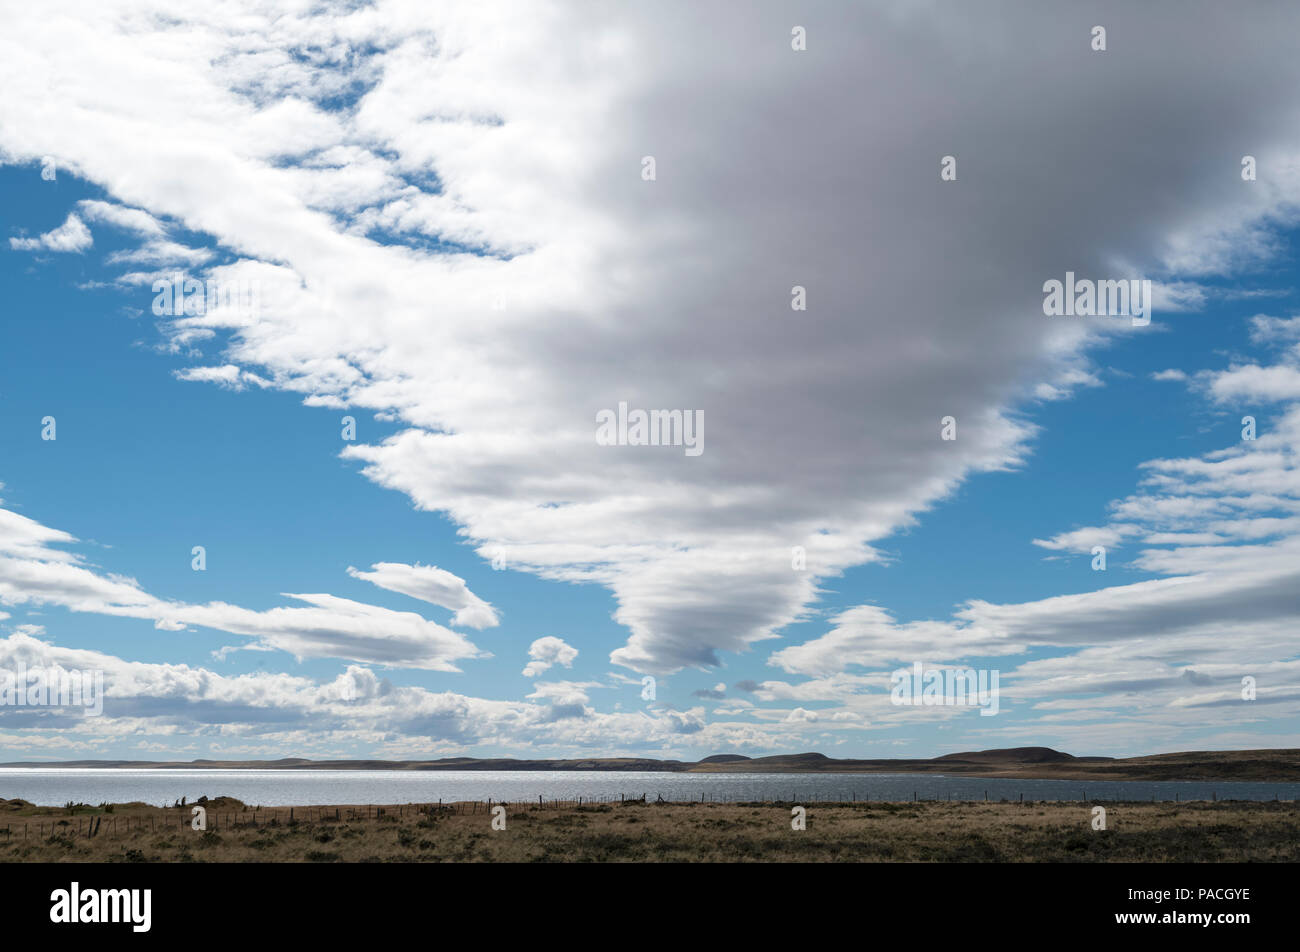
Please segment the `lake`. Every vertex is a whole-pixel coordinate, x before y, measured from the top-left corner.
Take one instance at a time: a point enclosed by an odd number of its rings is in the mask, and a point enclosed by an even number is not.
[[[678,801],[819,801],[936,799],[997,800],[1081,800],[1251,800],[1300,800],[1300,783],[1014,780],[928,774],[778,773],[719,774],[595,771],[467,771],[136,769],[127,768],[0,768],[0,797],[24,799],[39,805],[138,801],[166,806],[183,797],[192,802],[200,796],[233,796],[250,805],[388,804],[467,800],[536,801],[539,795],[548,800],[617,800],[621,795]]]

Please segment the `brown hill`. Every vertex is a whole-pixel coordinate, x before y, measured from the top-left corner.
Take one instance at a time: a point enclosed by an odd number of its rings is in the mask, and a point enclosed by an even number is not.
[[[975,752],[967,752],[948,754],[933,759],[937,761],[959,761],[972,763],[1023,764],[1060,763],[1077,761],[1073,755],[1045,747],[1021,747],[1005,749],[994,749]]]

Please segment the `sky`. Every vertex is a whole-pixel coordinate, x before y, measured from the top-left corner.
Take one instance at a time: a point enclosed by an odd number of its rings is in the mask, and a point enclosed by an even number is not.
[[[698,5],[116,2],[5,6],[0,66],[0,672],[53,666],[103,675],[102,713],[71,706],[0,703],[0,760],[701,756],[821,751],[836,757],[926,757],[963,750],[1039,745],[1092,755],[1300,746],[1300,310],[1300,61],[1292,51],[1300,13],[1271,4],[777,3]],[[1150,317],[1046,314],[1046,282],[1149,281]],[[997,705],[899,705],[893,671],[996,672]],[[601,439],[597,420],[620,407],[677,410],[698,425],[696,447]]]

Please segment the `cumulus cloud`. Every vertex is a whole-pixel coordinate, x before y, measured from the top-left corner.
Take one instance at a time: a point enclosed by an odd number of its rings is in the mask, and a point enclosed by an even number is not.
[[[546,636],[533,641],[529,649],[529,656],[532,660],[523,668],[522,675],[530,678],[538,676],[557,664],[567,667],[571,667],[578,654],[577,650],[558,637]]]
[[[103,673],[104,716],[88,718],[76,709],[0,706],[0,741],[9,751],[29,751],[45,758],[58,751],[94,757],[108,744],[129,744],[142,751],[194,750],[194,756],[255,757],[280,756],[287,747],[302,756],[328,758],[364,747],[381,756],[421,759],[462,753],[469,748],[489,746],[548,751],[554,756],[570,756],[598,741],[610,755],[653,752],[672,757],[683,737],[715,749],[777,749],[794,738],[798,725],[757,726],[735,721],[706,724],[700,710],[602,713],[591,708],[587,692],[601,685],[591,682],[539,682],[526,700],[500,701],[397,684],[366,666],[349,665],[334,678],[318,681],[290,674],[261,672],[229,676],[191,665],[128,661],[102,651],[61,647],[46,641],[40,628],[27,626],[0,639],[0,670],[58,665],[67,670]]]
[[[75,214],[69,214],[64,223],[57,228],[31,239],[10,237],[11,249],[25,251],[82,252],[94,244],[91,232],[80,218]]]
[[[1280,318],[1262,314],[1251,317],[1251,340],[1257,343],[1283,343],[1300,342],[1300,317]]]
[[[1209,385],[1210,392],[1216,400],[1222,403],[1236,403],[1255,401],[1266,403],[1300,399],[1300,367],[1280,365],[1268,367],[1248,365],[1236,367],[1214,374]]]

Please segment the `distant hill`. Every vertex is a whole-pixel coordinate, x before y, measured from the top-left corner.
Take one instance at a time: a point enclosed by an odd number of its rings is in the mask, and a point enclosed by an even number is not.
[[[1285,781],[1300,782],[1300,749],[1180,752],[1128,758],[1080,757],[1045,747],[1025,747],[945,754],[931,759],[834,759],[817,752],[752,757],[736,754],[716,754],[695,762],[641,758],[541,759],[478,758],[458,757],[424,761],[357,760],[313,761],[300,758],[287,758],[273,761],[223,761],[201,760],[182,762],[84,760],[63,762],[23,762],[0,764],[5,767],[80,768],[343,770],[465,771],[627,771],[717,773],[771,772],[776,773],[927,773],[1016,779]]]
[[[1020,763],[1027,764],[1071,762],[1077,760],[1073,755],[1045,747],[1018,747],[1020,748],[1000,749],[949,754],[934,759],[938,761],[959,761],[977,763]]]

